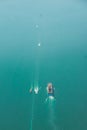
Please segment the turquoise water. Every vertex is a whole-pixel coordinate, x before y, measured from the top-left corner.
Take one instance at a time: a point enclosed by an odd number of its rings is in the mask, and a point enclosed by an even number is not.
[[[41,1],[41,0],[34,1],[28,0],[17,0],[13,1],[5,0],[1,0],[0,3],[0,130],[56,130],[87,130],[87,1],[85,0],[61,0],[56,0],[52,1],[48,0]],[[46,86],[48,82],[52,82],[55,87],[55,101],[45,102],[46,97],[47,99],[46,90]],[[29,90],[32,85],[34,86],[38,85],[41,89],[38,95],[30,94]],[[41,46],[37,46],[39,42]]]

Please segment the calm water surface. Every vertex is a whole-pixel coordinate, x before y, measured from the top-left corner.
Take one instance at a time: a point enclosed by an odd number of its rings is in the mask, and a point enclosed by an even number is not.
[[[1,0],[0,3],[0,130],[56,130],[87,130],[87,1],[85,0],[53,0],[35,0],[17,0],[13,1],[7,0]],[[46,86],[48,82],[52,82],[55,87],[55,101],[45,102],[46,96]],[[34,86],[38,85],[41,89],[38,95],[30,94],[29,89],[32,85]]]

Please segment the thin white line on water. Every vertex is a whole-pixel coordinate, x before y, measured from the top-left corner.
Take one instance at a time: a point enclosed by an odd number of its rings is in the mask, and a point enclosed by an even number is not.
[[[32,96],[32,108],[31,117],[30,130],[33,130],[33,123],[34,111],[34,93]]]

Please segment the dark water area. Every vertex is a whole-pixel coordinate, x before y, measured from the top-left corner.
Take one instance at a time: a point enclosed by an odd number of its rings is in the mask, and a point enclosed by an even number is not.
[[[74,1],[70,0],[63,1],[57,0],[52,1],[46,0],[43,1],[39,0],[35,1],[27,0],[17,0],[13,1],[5,0],[1,0],[0,3],[0,130],[56,130],[87,130],[87,0],[78,0]],[[55,101],[46,101],[47,96],[46,91],[46,87],[48,82],[52,82],[55,88]],[[37,95],[28,92],[32,85],[34,87],[38,85],[41,89]]]

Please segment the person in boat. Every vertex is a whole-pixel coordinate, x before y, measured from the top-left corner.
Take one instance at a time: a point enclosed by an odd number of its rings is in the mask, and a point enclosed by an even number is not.
[[[48,96],[50,96],[54,97],[54,88],[52,83],[48,83],[47,86],[46,90],[47,88],[47,92]]]
[[[32,93],[33,92],[33,88],[32,87],[29,89],[29,93]]]
[[[37,87],[35,88],[34,89],[34,93],[37,94],[38,94],[39,90],[39,88]]]

